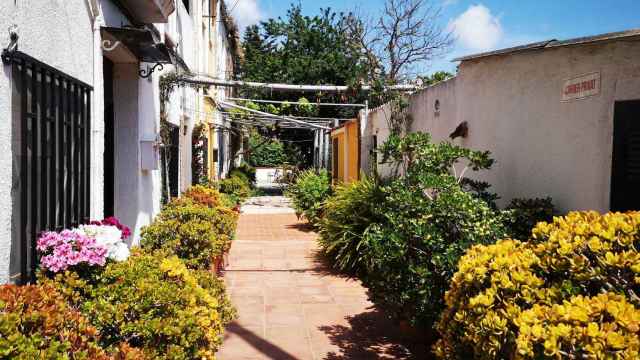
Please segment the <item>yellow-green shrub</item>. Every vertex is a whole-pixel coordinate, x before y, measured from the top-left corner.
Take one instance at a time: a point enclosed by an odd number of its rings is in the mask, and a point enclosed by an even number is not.
[[[566,357],[573,358],[628,359],[637,358],[638,343],[632,338],[640,336],[640,328],[638,324],[640,284],[640,258],[637,250],[640,246],[640,213],[636,212],[600,215],[594,212],[573,212],[564,217],[556,217],[552,223],[540,223],[533,229],[533,238],[527,243],[511,240],[504,240],[489,246],[479,245],[472,248],[460,259],[458,270],[445,297],[446,308],[437,327],[442,336],[435,348],[437,356],[444,359],[532,359]]]
[[[43,279],[43,281],[57,286],[70,302],[74,303],[100,332],[101,342],[104,347],[110,348],[125,340],[133,347],[141,349],[151,358],[182,359],[212,359],[221,342],[224,325],[231,321],[235,313],[226,296],[223,282],[207,271],[189,270],[180,259],[175,256],[164,258],[135,249],[127,261],[108,264],[102,273],[89,280],[80,279],[75,273],[68,272],[57,275],[55,279]]]
[[[575,296],[561,304],[555,304],[551,306],[535,304],[532,308],[523,312],[518,319],[519,333],[517,340],[517,358],[527,358],[536,359],[544,357],[553,358],[567,357],[593,359],[640,359],[640,311],[623,296],[612,293],[605,293],[592,297]]]
[[[564,217],[556,217],[552,223],[539,223],[533,230],[532,242],[536,245],[532,248],[541,259],[542,266],[547,272],[565,277],[586,292],[594,293],[594,289],[603,289],[624,292],[631,288],[635,288],[636,294],[640,294],[640,212],[598,214],[597,212],[573,212]]]
[[[66,303],[64,298],[50,286],[26,286],[4,285],[0,287],[0,359],[56,359],[60,358],[75,359],[110,359],[99,344],[98,331],[78,312],[74,310]]]
[[[200,185],[195,185],[190,187],[183,193],[183,197],[193,200],[195,203],[209,207],[215,208],[223,205],[220,192],[212,187]]]
[[[223,179],[218,182],[220,190],[220,192],[224,193],[236,198],[240,203],[251,195],[251,189],[250,184],[245,177],[237,176],[230,176],[229,178]]]
[[[161,250],[175,255],[184,260],[188,267],[196,269],[209,269],[213,261],[228,250],[235,232],[238,213],[224,206],[206,207],[195,203],[187,198],[175,201],[166,206],[158,217],[153,223],[142,230],[141,241],[142,247],[152,250]]]

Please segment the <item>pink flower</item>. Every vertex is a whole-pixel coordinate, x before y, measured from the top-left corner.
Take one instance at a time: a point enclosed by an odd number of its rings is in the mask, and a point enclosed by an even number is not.
[[[38,239],[37,244],[37,250],[41,251],[45,251],[51,247],[58,245],[61,240],[57,233],[53,232],[46,232]]]
[[[37,249],[41,254],[41,265],[46,269],[52,272],[57,272],[66,270],[70,267],[86,263],[91,266],[105,266],[107,249],[103,246],[97,245],[95,239],[85,236],[69,230],[64,230],[61,233],[49,232],[44,233],[38,240],[37,245]]]

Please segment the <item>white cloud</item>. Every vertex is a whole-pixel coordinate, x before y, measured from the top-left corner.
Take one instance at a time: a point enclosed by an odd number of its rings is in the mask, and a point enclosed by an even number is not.
[[[227,7],[231,7],[235,6],[232,11],[232,15],[239,27],[242,32],[247,26],[255,24],[262,20],[264,17],[257,0],[226,0]]]
[[[475,51],[482,51],[494,49],[500,42],[504,36],[502,27],[499,20],[496,16],[492,15],[490,9],[483,5],[471,5],[466,11],[450,22],[448,26],[462,47]]]

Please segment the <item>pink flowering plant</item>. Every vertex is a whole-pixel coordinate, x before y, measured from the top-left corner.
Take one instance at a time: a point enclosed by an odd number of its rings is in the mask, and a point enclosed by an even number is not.
[[[40,262],[43,268],[54,273],[60,272],[65,270],[86,267],[104,266],[107,258],[107,247],[96,242],[96,239],[71,230],[64,230],[60,232],[44,232],[37,242],[37,249],[41,256]]]

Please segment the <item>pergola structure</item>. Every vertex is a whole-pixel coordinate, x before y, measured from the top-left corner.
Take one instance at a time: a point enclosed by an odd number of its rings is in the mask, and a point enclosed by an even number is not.
[[[364,112],[365,120],[368,114],[368,103],[360,104],[334,103],[308,103],[268,100],[263,99],[227,98],[223,100],[214,100],[218,109],[224,120],[237,124],[269,128],[276,127],[282,129],[304,129],[313,131],[314,139],[314,146],[319,153],[313,155],[317,166],[328,166],[330,137],[330,131],[339,126],[341,121],[346,121],[352,119],[311,117],[279,115],[253,109],[237,104],[244,102],[279,104],[324,106],[362,108]],[[178,79],[178,83],[205,86],[264,89],[264,90],[284,92],[310,92],[345,93],[354,90],[347,86],[325,85],[301,85],[274,83],[264,83],[219,79],[211,77],[205,74],[182,74]],[[408,92],[418,90],[421,86],[411,85],[395,85],[386,87],[386,90]],[[358,87],[358,91],[371,91],[373,87],[366,85]],[[222,124],[221,129],[226,127]],[[236,112],[239,109],[241,113]]]

